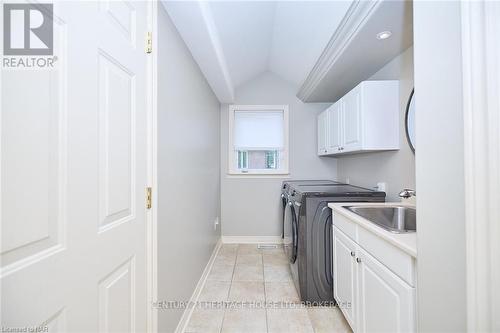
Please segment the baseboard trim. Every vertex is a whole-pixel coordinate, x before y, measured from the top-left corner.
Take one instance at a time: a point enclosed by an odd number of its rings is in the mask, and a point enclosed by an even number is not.
[[[190,305],[196,304],[196,303],[205,284],[216,257],[222,245],[222,236],[218,241],[204,270],[200,279],[197,284],[195,289],[190,299]],[[191,306],[185,309],[178,324],[176,328],[175,333],[183,333],[186,329],[195,307]]]
[[[222,236],[222,243],[229,244],[255,244],[259,243],[274,244],[282,244],[282,240],[281,236]]]

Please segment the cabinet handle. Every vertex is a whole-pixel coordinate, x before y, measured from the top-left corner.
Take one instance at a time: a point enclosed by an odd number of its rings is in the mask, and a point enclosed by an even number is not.
[[[355,256],[355,252],[353,251],[351,251],[350,254],[353,258]]]
[[[356,257],[356,262],[359,263],[361,263],[361,259],[358,257],[357,259]]]

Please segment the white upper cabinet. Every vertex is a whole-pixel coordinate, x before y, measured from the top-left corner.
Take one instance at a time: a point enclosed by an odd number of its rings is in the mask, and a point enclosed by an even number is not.
[[[339,154],[389,150],[399,150],[399,81],[364,81],[357,86],[329,108],[318,116],[318,155],[335,155]]]
[[[343,120],[342,133],[341,152],[355,151],[361,149],[362,138],[361,133],[361,118],[360,120],[361,112],[360,104],[361,94],[361,89],[355,89],[350,92],[342,99],[343,115]],[[330,130],[335,132],[335,127]]]
[[[338,152],[342,144],[342,136],[341,138],[342,132],[342,103],[336,103],[330,107],[326,112],[328,115],[328,122],[326,129],[329,133],[329,138],[328,142],[327,153]]]
[[[327,146],[328,138],[327,137],[328,113],[325,111],[318,115],[318,125],[317,129],[318,137],[318,155],[325,155],[329,152],[327,150]]]

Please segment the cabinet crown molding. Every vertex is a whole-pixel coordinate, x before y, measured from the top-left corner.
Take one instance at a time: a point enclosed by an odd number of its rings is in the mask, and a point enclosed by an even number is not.
[[[305,102],[334,102],[360,82],[369,78],[388,62],[408,48],[413,44],[413,34],[412,1],[395,1],[385,0],[367,1],[357,0],[352,2],[345,16],[334,33],[314,66],[297,93],[297,97]],[[392,37],[382,41],[376,38],[377,33],[387,30],[392,31]]]
[[[307,100],[311,93],[316,88],[338,59],[352,39],[360,27],[380,4],[380,1],[353,1],[346,14],[325,48],[318,60],[297,93],[300,100]]]

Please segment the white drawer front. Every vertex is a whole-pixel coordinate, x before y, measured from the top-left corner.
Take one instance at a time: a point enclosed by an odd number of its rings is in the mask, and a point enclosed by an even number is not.
[[[353,240],[357,242],[358,241],[357,232],[358,225],[342,215],[338,213],[334,212],[332,214],[333,225],[335,226],[345,234]]]
[[[386,241],[377,236],[371,232],[359,226],[358,233],[358,244],[369,253],[411,286],[415,287],[415,261],[413,257]]]

